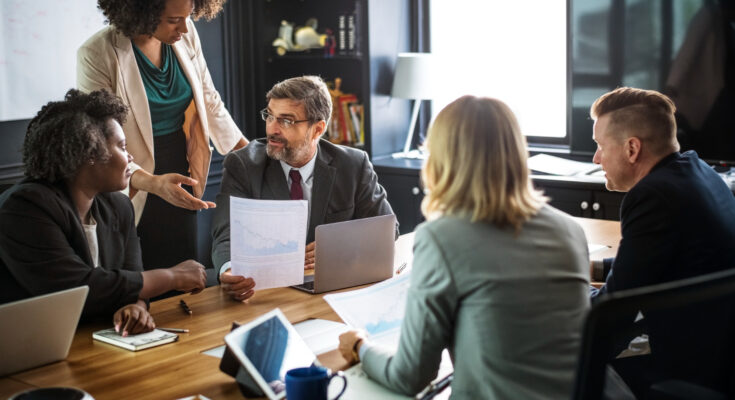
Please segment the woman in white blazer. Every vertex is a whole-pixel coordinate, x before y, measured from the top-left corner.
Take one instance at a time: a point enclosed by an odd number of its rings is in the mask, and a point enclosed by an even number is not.
[[[226,109],[214,86],[203,55],[199,38],[191,18],[205,17],[211,19],[221,10],[224,0],[154,0],[143,2],[128,0],[99,0],[98,5],[111,24],[89,38],[79,49],[77,55],[77,84],[80,90],[87,92],[104,88],[119,96],[130,109],[124,127],[129,152],[134,156],[129,192],[135,211],[135,217],[143,254],[144,268],[149,269],[173,265],[185,259],[196,258],[196,210],[214,207],[214,203],[201,200],[205,188],[211,157],[210,139],[219,153],[224,154],[242,147],[248,143]]]

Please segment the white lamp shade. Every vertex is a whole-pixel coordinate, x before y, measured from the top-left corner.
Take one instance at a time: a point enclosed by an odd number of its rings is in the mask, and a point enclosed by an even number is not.
[[[428,53],[399,53],[398,55],[392,90],[392,96],[395,97],[409,99],[429,99],[433,98],[434,86],[436,83],[434,73],[435,64],[432,54]]]

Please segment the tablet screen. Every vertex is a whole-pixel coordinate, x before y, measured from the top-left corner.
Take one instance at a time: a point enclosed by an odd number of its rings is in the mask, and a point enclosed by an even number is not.
[[[276,396],[285,391],[285,374],[289,369],[301,367],[308,367],[315,361],[316,357],[298,334],[280,313],[271,313],[263,320],[242,326],[228,335],[227,342],[239,356],[244,355],[250,363],[252,367],[273,392]]]

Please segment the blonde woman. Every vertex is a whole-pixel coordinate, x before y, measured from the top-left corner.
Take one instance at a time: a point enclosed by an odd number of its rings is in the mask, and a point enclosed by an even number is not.
[[[429,220],[416,230],[413,269],[398,350],[394,352],[377,347],[360,331],[350,331],[340,336],[340,351],[348,361],[362,361],[365,372],[373,379],[395,391],[411,395],[416,393],[436,377],[443,349],[449,349],[454,365],[452,399],[567,399],[571,394],[582,323],[589,301],[589,260],[585,235],[580,227],[569,217],[546,204],[546,199],[532,188],[527,167],[527,151],[515,117],[505,104],[495,99],[466,96],[456,100],[440,112],[428,134],[429,156],[421,173],[429,192],[421,207]]]

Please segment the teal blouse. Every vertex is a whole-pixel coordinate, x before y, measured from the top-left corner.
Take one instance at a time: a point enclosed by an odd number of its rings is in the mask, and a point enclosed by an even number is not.
[[[167,44],[162,44],[161,54],[162,58],[162,68],[156,67],[133,42],[133,47],[136,60],[145,89],[148,100],[152,123],[153,135],[160,136],[179,131],[183,125],[185,117],[184,113],[192,100],[192,92],[191,87],[182,70],[175,54],[171,46]]]

